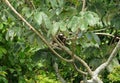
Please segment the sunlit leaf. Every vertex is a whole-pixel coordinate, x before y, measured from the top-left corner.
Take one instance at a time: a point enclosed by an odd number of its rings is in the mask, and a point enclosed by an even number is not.
[[[58,15],[63,11],[61,10],[63,9],[59,8],[57,9],[56,10],[56,15]]]
[[[5,78],[7,74],[7,72],[3,71],[0,71],[0,75],[4,76]]]
[[[8,29],[6,36],[6,40],[10,40],[8,39],[13,40],[14,36],[14,30],[10,29],[9,31]]]
[[[72,32],[74,32],[78,30],[78,28],[82,26],[79,26],[80,20],[80,18],[76,16],[73,16],[71,20],[70,20],[68,24],[68,28],[72,30]]]
[[[32,13],[30,12],[30,8],[26,7],[25,7],[22,9],[23,15],[24,13],[27,18],[31,17]]]
[[[114,68],[108,76],[109,80],[113,82],[114,83],[119,83],[120,81],[119,76],[120,78],[120,65],[116,66]]]
[[[20,63],[24,63],[25,61],[25,59],[20,59]]]
[[[64,0],[58,0],[59,7],[63,7],[64,3]]]
[[[86,31],[88,28],[88,23],[82,16],[80,19],[80,27],[79,27],[81,31]]]
[[[55,22],[53,25],[53,27],[51,33],[53,35],[55,35],[59,29],[60,25],[59,26],[59,22]]]
[[[3,24],[1,22],[0,24],[0,29],[4,28],[3,27]]]
[[[42,21],[42,13],[40,11],[39,13],[35,13],[34,18],[38,25],[41,25]]]
[[[58,5],[57,4],[57,0],[50,0],[50,1],[52,8],[56,8]]]
[[[60,23],[60,30],[62,31],[66,31],[67,30],[66,25],[63,21],[61,22]]]
[[[44,13],[42,13],[43,20],[47,29],[48,29],[52,28],[52,24],[48,16]]]

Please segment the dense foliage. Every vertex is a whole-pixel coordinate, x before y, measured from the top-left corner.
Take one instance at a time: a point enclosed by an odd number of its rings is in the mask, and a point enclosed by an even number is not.
[[[70,60],[68,59],[74,58],[74,54],[84,60],[88,65],[93,72],[97,68],[108,59],[120,38],[120,1],[118,0],[9,0],[13,7],[34,27],[36,31],[35,31],[29,26],[27,26],[25,22],[11,10],[5,2],[7,0],[2,0],[0,3],[0,61],[0,83],[57,83],[61,82],[61,78],[65,82],[75,83],[79,83],[82,79],[83,80],[85,76],[76,70],[77,68],[83,71],[88,72],[87,68],[83,64],[80,63],[79,59],[74,61],[74,63],[69,62],[67,63],[64,59]],[[105,83],[119,83],[120,81],[119,77],[120,69],[119,64],[120,66],[120,52],[118,52],[111,62],[106,68],[105,70],[100,73],[98,77]],[[51,48],[57,52],[61,56],[65,58],[61,60],[59,56],[55,56],[57,55],[51,51]],[[59,39],[59,34],[63,34],[65,40]],[[70,56],[70,52],[65,50],[71,50],[73,56]],[[91,79],[90,75],[86,75],[87,79]],[[47,42],[47,43],[39,36],[41,35]],[[58,42],[54,40],[57,38]],[[62,46],[64,50],[61,50]],[[61,46],[59,44],[59,43],[63,45]]]

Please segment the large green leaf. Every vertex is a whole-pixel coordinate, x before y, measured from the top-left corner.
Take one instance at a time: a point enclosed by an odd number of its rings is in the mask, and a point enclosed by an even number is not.
[[[87,13],[86,11],[85,18],[86,20],[90,26],[92,26],[96,25],[99,21],[98,15],[96,13],[88,11]]]

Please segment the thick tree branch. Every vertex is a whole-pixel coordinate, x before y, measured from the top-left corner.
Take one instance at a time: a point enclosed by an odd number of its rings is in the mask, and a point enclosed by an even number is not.
[[[107,61],[99,66],[94,72],[94,76],[97,76],[99,73],[100,72],[108,66],[113,59],[117,54],[120,48],[120,39],[116,46],[113,50],[109,57]]]
[[[37,31],[34,27],[23,18],[22,15],[19,14],[10,3],[8,0],[4,0],[5,2],[17,16],[24,22],[25,22],[28,27],[40,37],[42,41],[46,44],[53,53],[61,59],[67,62],[73,62],[73,60],[68,60],[60,56],[51,46],[46,40],[41,33]]]

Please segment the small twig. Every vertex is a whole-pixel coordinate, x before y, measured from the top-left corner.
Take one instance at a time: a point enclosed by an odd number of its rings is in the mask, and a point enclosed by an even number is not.
[[[107,30],[109,28],[104,28],[102,29],[94,30],[91,32],[99,32]]]
[[[82,0],[83,4],[82,5],[82,11],[85,11],[86,1],[87,0]]]
[[[75,69],[80,73],[84,75],[88,75],[86,74],[88,73],[81,70],[77,67],[75,63],[73,63]]]
[[[117,39],[120,39],[119,37],[115,37],[114,35],[107,33],[94,33],[98,35],[103,35],[107,36],[114,37]]]
[[[34,9],[36,9],[35,5],[34,5],[33,1],[34,0],[30,1]]]

